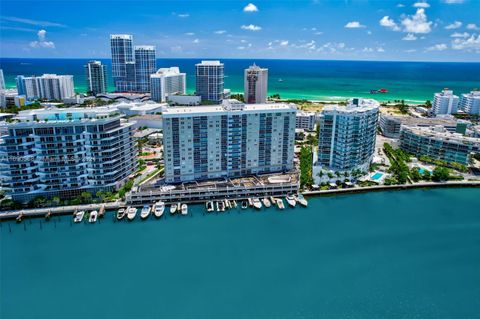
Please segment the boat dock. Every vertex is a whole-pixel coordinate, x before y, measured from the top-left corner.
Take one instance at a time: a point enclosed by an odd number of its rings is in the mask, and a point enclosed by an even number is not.
[[[125,205],[125,203],[121,202],[114,202],[112,203],[91,204],[85,205],[66,206],[58,207],[51,207],[30,209],[26,209],[11,211],[0,212],[0,220],[5,219],[17,219],[17,221],[21,221],[21,219],[28,217],[49,217],[60,215],[67,215],[72,214],[76,211],[91,211],[95,210],[100,211],[104,214],[106,210],[115,210]],[[18,219],[20,216],[20,220]]]

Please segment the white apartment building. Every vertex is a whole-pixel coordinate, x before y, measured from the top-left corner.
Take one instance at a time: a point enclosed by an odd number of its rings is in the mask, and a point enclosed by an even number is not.
[[[244,71],[244,98],[245,102],[250,104],[261,103],[266,103],[267,99],[268,81],[268,68],[261,68],[254,64]]]
[[[69,108],[59,109],[55,108],[21,111],[11,122],[2,124],[0,143],[0,179],[2,188],[15,200],[26,203],[40,196],[48,198],[55,196],[66,198],[75,197],[85,191],[94,194],[98,191],[111,191],[117,189],[125,183],[129,175],[135,171],[137,151],[133,138],[133,123],[122,122],[120,113],[115,107]]]
[[[435,93],[431,111],[434,115],[438,115],[453,114],[457,113],[458,109],[459,97],[453,94],[452,90],[445,89],[440,93]]]
[[[298,129],[302,129],[310,131],[314,131],[317,118],[317,117],[315,112],[312,112],[298,111],[296,115],[296,128]]]
[[[171,67],[169,68],[161,68],[154,74],[150,75],[150,91],[152,100],[159,102],[166,102],[169,95],[178,94],[186,94],[186,73],[180,73],[179,67]]]
[[[293,169],[296,105],[280,103],[276,104],[245,104],[235,100],[225,100],[221,105],[186,107],[170,107],[163,110],[163,123],[165,170],[166,182],[175,183],[198,180],[231,177],[238,177],[264,173],[288,171]]]
[[[74,88],[73,75],[68,75],[45,74],[41,76],[33,76],[29,77],[21,76],[17,76],[17,87],[19,94],[24,94],[29,99],[61,100],[75,95]]]
[[[355,169],[364,171],[367,170],[373,158],[375,147],[379,108],[379,104],[376,100],[370,99],[353,98],[355,99],[350,99],[347,106],[329,105],[324,107],[320,121],[318,156],[314,168],[314,179],[320,170],[324,169],[336,171],[351,171]]]
[[[462,94],[459,108],[465,112],[466,113],[473,115],[480,115],[480,90],[474,90],[469,93]]]

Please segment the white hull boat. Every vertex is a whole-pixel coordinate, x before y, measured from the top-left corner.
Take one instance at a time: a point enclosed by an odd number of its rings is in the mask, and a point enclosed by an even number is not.
[[[85,213],[85,211],[78,211],[80,212],[76,212],[74,219],[74,223],[79,223],[83,220]]]
[[[124,218],[126,214],[126,212],[125,208],[120,208],[117,212],[116,218],[118,219],[116,220],[120,220]]]
[[[278,199],[276,199],[276,203],[279,209],[283,210],[285,208],[283,200],[280,198]]]
[[[287,203],[292,207],[295,207],[296,205],[296,200],[294,196],[292,195],[288,195],[286,198]]]
[[[95,223],[97,220],[98,216],[98,212],[95,210],[91,212],[89,218],[89,223]]]
[[[262,204],[260,200],[261,199],[255,198],[252,201],[253,205],[256,209],[260,209],[262,208]]]
[[[263,205],[267,208],[271,207],[271,203],[269,199],[267,198],[263,198],[262,201]]]
[[[211,201],[210,201],[206,203],[206,206],[207,212],[213,212],[215,210],[214,205],[215,204]]]
[[[154,204],[153,211],[154,215],[156,218],[160,218],[163,214],[165,209],[165,205],[164,202],[160,201]]]
[[[145,219],[150,215],[151,211],[151,207],[148,205],[144,205],[141,211],[140,215],[141,219]]]
[[[172,215],[176,213],[177,209],[177,204],[172,204],[170,208],[170,214],[172,214]]]
[[[181,205],[181,214],[183,215],[187,215],[188,213],[188,205],[184,203],[184,204]]]
[[[305,207],[309,206],[307,201],[302,194],[299,194],[297,197],[297,202],[301,205]]]
[[[137,209],[134,207],[129,207],[127,211],[127,219],[131,221],[135,218],[137,213]]]

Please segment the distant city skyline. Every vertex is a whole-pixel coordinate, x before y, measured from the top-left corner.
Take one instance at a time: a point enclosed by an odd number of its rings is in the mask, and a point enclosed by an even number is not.
[[[327,1],[323,0],[277,1],[131,1],[96,1],[15,1],[5,0],[0,3],[0,37],[2,41],[0,57],[110,58],[109,34],[132,34],[137,45],[147,44],[157,46],[157,58],[248,58],[364,60],[451,61],[480,61],[480,1],[468,0],[423,0],[361,1],[357,0]],[[76,7],[86,9],[88,3],[95,3],[94,10],[71,10]]]

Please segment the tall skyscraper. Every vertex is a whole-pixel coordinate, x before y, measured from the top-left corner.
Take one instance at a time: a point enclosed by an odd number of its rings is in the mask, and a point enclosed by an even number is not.
[[[150,75],[155,73],[156,69],[156,51],[155,46],[142,45],[144,46],[134,46],[135,58],[135,65],[136,87],[136,91],[144,93],[150,91]]]
[[[219,61],[203,61],[200,63],[196,64],[196,94],[200,96],[203,101],[209,101],[215,103],[221,103],[223,98],[224,84],[224,64]]]
[[[459,97],[453,94],[452,90],[445,89],[440,93],[435,93],[434,98],[432,105],[432,113],[436,115],[454,114],[457,113],[458,109]]]
[[[8,134],[2,136],[0,148],[4,165],[0,167],[1,183],[14,200],[24,203],[40,196],[50,198],[56,196],[63,198],[75,197],[86,191],[94,194],[98,191],[112,191],[122,186],[127,180],[129,175],[135,171],[137,152],[132,130],[134,124],[121,121],[118,109],[111,107],[98,107],[93,109],[77,108],[60,109],[56,108],[22,111],[15,117],[16,121],[5,124]],[[15,158],[15,161],[6,161],[10,158]]]
[[[106,67],[99,61],[90,61],[85,65],[87,84],[88,92],[94,95],[107,92],[107,80]]]
[[[480,90],[474,90],[469,93],[462,94],[460,102],[460,109],[469,114],[475,115],[480,115]]]
[[[254,104],[257,103],[266,103],[267,98],[268,78],[268,69],[259,67],[254,64],[247,69],[245,69],[244,76],[244,99],[246,103]]]
[[[168,95],[177,93],[184,94],[186,93],[186,73],[180,73],[179,67],[171,67],[169,68],[161,68],[154,74],[150,76],[151,97],[153,101],[160,102],[166,102]]]
[[[74,88],[73,75],[68,75],[45,74],[39,77],[35,76],[28,77],[20,76],[17,77],[17,90],[20,94],[25,95],[27,99],[38,99],[57,100],[61,100],[75,95]]]
[[[135,68],[133,50],[133,39],[132,35],[120,34],[109,35],[110,37],[112,60],[112,75],[116,89],[119,92],[130,91],[135,87]]]
[[[174,107],[164,109],[162,115],[163,120],[165,173],[166,181],[174,183],[187,181],[229,177],[238,177],[256,174],[287,171],[293,169],[295,129],[295,121],[296,105],[280,103],[276,104],[245,104],[235,100],[224,100],[222,105],[187,107]]]
[[[350,171],[354,169],[367,170],[372,160],[375,148],[376,136],[379,108],[379,103],[371,99],[361,99],[355,98],[350,100],[347,106],[343,106],[333,105],[324,107],[320,120],[319,141],[317,167],[338,171]]]
[[[3,71],[4,70],[0,69],[0,90],[5,90],[6,88],[4,76]]]

